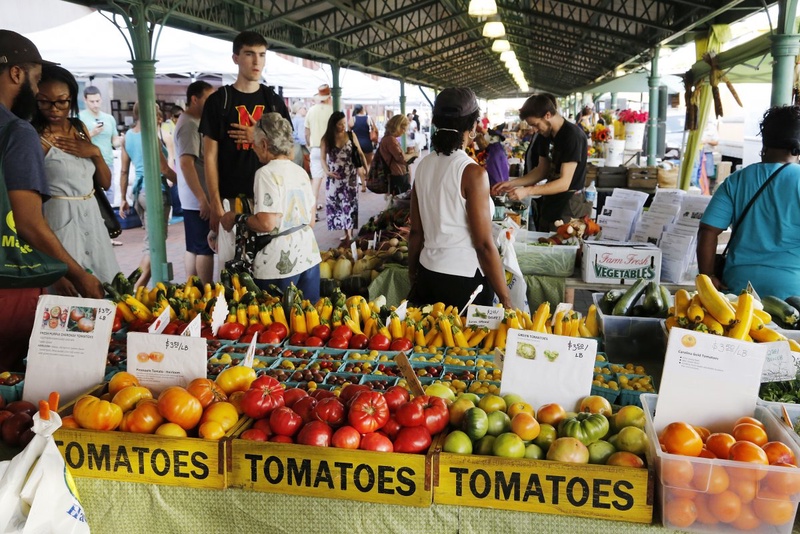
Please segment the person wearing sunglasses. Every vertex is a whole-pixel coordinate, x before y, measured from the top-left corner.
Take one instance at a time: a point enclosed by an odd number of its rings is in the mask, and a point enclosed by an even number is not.
[[[115,256],[102,215],[94,195],[95,183],[107,190],[111,182],[111,172],[99,147],[92,143],[87,128],[78,118],[78,85],[72,74],[63,67],[44,65],[36,99],[37,109],[32,123],[39,134],[44,155],[46,178],[50,193],[50,200],[44,204],[44,215],[64,247],[83,267],[96,275],[101,281],[110,283],[120,268]]]

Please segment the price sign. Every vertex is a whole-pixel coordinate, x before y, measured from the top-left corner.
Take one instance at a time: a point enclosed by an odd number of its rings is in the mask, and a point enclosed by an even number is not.
[[[228,313],[228,306],[223,289],[216,297],[216,301],[211,314],[211,325],[212,333],[215,337],[219,329],[226,321]]]
[[[168,304],[159,316],[148,328],[148,332],[152,334],[161,334],[169,323],[170,321],[170,314],[171,308]]]
[[[192,380],[206,376],[206,346],[205,339],[200,337],[157,335],[146,333],[129,333],[127,349],[127,371],[137,377],[141,385],[149,388],[156,394],[171,386],[179,386],[186,387]]]
[[[406,319],[408,302],[407,300],[403,300],[400,304],[396,309],[395,312],[401,321],[403,321]]]
[[[515,393],[520,395],[533,406],[537,407],[547,403],[559,403],[568,411],[576,409],[579,401],[590,393],[597,347],[596,339],[577,338],[513,329],[509,330],[503,364],[503,376],[501,384],[501,394]]]
[[[201,337],[201,331],[202,327],[201,322],[201,315],[199,314],[195,316],[195,317],[184,330],[181,335],[184,336],[197,337]]]
[[[761,344],[766,347],[765,360],[761,375],[761,383],[794,380],[798,371],[798,361],[800,354],[791,352],[788,342],[784,341],[778,341]]]
[[[253,335],[247,351],[241,365],[252,368],[254,363],[257,339],[257,335]]]
[[[491,330],[498,329],[504,318],[505,311],[503,307],[498,307],[474,305],[469,305],[467,311],[466,326],[486,327]]]
[[[767,351],[776,344],[757,344],[673,327],[670,332],[654,425],[658,433],[668,424],[677,421],[685,421],[708,428],[712,431],[728,431],[740,416],[753,414],[759,390],[762,371]]]
[[[34,403],[47,398],[52,391],[59,391],[63,403],[68,402],[90,388],[102,382],[105,374],[105,366],[115,311],[115,305],[108,300],[65,297],[54,295],[43,295],[39,299],[29,344],[27,366],[24,385],[23,399]]]

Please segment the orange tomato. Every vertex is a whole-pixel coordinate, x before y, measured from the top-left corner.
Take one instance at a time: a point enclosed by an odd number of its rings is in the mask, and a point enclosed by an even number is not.
[[[730,525],[740,530],[749,531],[758,528],[761,522],[756,515],[752,505],[748,503],[743,503],[741,507],[741,511],[737,519],[735,519]]]
[[[736,438],[729,434],[725,433],[712,433],[707,439],[705,443],[705,448],[719,458],[724,459],[728,459],[730,447],[736,442]]]
[[[768,459],[765,451],[755,444],[748,441],[738,441],[729,449],[729,460],[765,465],[768,465]],[[753,480],[760,480],[766,476],[768,471],[764,470],[745,468],[735,468],[730,474],[733,477],[745,478]]]
[[[224,369],[217,377],[215,381],[218,386],[228,395],[236,391],[245,391],[249,388],[251,383],[256,379],[256,372],[252,368],[240,365]]]
[[[147,362],[150,358],[150,354],[145,352],[141,352],[137,354],[137,360],[140,362]]]
[[[697,518],[697,509],[693,500],[685,498],[677,498],[667,501],[664,510],[664,517],[670,526],[674,526],[680,528],[684,528],[693,524]]]
[[[159,395],[158,402],[158,408],[163,417],[170,422],[175,423],[185,430],[189,430],[195,427],[198,423],[202,415],[203,410],[199,400],[197,399],[182,387],[174,386],[166,389]]]
[[[750,423],[740,423],[734,427],[732,435],[738,441],[747,441],[755,444],[760,447],[764,445],[768,442],[768,437],[765,430],[760,426]]]
[[[675,488],[665,487],[665,494],[667,499],[684,498],[694,500],[698,496],[702,494],[692,489],[679,488]]]
[[[80,428],[80,426],[72,415],[62,417],[62,428],[71,428],[75,429]]]
[[[777,441],[773,441],[762,445],[762,449],[766,452],[768,460],[770,465],[780,463],[796,465],[796,458],[794,453],[791,448],[782,442]]]
[[[704,447],[701,451],[698,457],[702,458],[713,459],[718,459],[718,457],[714,454]]]
[[[767,489],[759,491],[758,497],[754,500],[752,505],[756,515],[760,520],[770,525],[777,526],[782,525],[792,520],[795,516],[795,504],[789,500],[787,496]]]
[[[723,466],[712,464],[696,464],[694,471],[694,476],[692,482],[694,488],[712,495],[721,493],[728,489],[730,481],[728,474]]]
[[[718,494],[708,496],[708,507],[712,514],[720,521],[726,523],[730,523],[738,518],[741,512],[742,504],[740,497],[729,489]]]
[[[222,401],[212,404],[205,409],[200,420],[201,425],[208,421],[214,421],[220,423],[224,431],[226,432],[235,426],[239,419],[239,414],[235,406],[229,402]]]
[[[522,440],[526,441],[535,439],[540,434],[540,426],[536,419],[531,414],[524,412],[520,412],[513,416],[511,423],[511,431],[521,438]]]
[[[117,392],[113,397],[111,402],[117,405],[125,412],[132,410],[138,402],[144,399],[150,399],[154,397],[148,388],[140,386],[128,386]]]
[[[729,489],[738,495],[743,503],[750,503],[755,497],[758,490],[758,483],[752,479],[730,476]]]
[[[709,508],[708,503],[708,495],[702,493],[698,493],[694,500],[697,512],[697,521],[705,525],[713,525],[719,523],[719,521]]]
[[[227,400],[227,396],[214,381],[206,378],[198,378],[191,381],[185,389],[199,400],[204,409],[213,403]]]
[[[746,423],[753,424],[760,427],[765,430],[766,430],[764,423],[753,417],[745,416],[735,420],[734,427],[742,423]]]
[[[159,412],[158,407],[156,402],[140,402],[134,409],[124,414],[120,429],[124,431],[146,434],[153,434],[165,421]]]
[[[156,435],[174,437],[187,437],[186,431],[178,425],[174,423],[164,423],[157,428],[155,433]]]
[[[229,395],[228,400],[231,404],[233,404],[240,416],[243,414],[243,410],[241,406],[241,403],[244,396],[244,391],[236,391]]]
[[[661,468],[661,478],[664,485],[675,488],[690,488],[692,485],[692,481],[694,474],[694,468],[689,460],[677,460],[664,458],[662,461]]]
[[[119,425],[121,421],[123,413],[119,406],[110,402],[106,401],[90,395],[86,395],[78,399],[73,408],[73,416],[75,420],[81,427],[96,430],[115,430]]]
[[[140,386],[138,379],[132,374],[125,372],[119,372],[112,376],[111,380],[109,381],[108,392],[112,398],[118,392],[124,388],[130,386]]]
[[[766,484],[773,492],[789,495],[800,493],[800,471],[795,465],[786,463],[776,463],[772,466],[784,468],[782,469],[777,469],[769,473],[766,478]]]
[[[562,420],[566,418],[566,411],[561,405],[554,403],[547,404],[540,407],[537,413],[537,419],[540,424],[549,424],[558,427],[558,423]]]
[[[664,429],[659,437],[659,441],[665,446],[667,452],[673,454],[677,454],[695,457],[699,455],[703,447],[703,442],[699,433],[689,424],[682,422],[669,423]]]
[[[700,426],[693,425],[693,428],[697,431],[701,438],[704,443],[710,435],[711,434],[710,430],[704,427]]]
[[[226,434],[221,424],[215,421],[206,421],[199,426],[198,431],[198,436],[203,439],[216,440],[221,439]]]

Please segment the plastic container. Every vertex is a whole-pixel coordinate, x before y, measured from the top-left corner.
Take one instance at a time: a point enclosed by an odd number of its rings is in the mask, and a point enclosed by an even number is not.
[[[361,379],[360,384],[368,385],[377,391],[384,391],[390,387],[397,384],[399,378],[390,376],[369,374],[370,375],[364,375]]]
[[[615,390],[613,389],[595,385],[593,384],[591,388],[591,394],[603,397],[613,404],[617,403],[620,394],[619,390]]]
[[[770,492],[770,484],[785,486],[778,477],[792,476],[797,470],[791,468],[717,459],[698,458],[662,452],[653,423],[658,396],[653,394],[642,394],[641,398],[646,418],[645,428],[649,441],[648,462],[655,467],[658,478],[657,489],[662,511],[662,522],[665,527],[694,532],[745,532],[733,526],[732,522],[708,525],[695,521],[689,525],[679,524],[671,520],[669,504],[682,496],[696,502],[699,498],[707,502],[719,494],[711,482],[719,480],[719,474],[712,479],[712,474],[719,473],[718,469],[723,467],[729,481],[738,481],[741,486],[748,482],[756,485],[755,498],[750,505],[758,513],[759,509],[782,510],[782,514],[776,515],[788,518],[778,525],[769,525],[762,520],[757,527],[746,532],[755,532],[785,534],[792,533],[800,492],[781,498]],[[766,406],[758,404],[753,417],[763,422],[770,440],[783,442],[791,448],[796,457],[800,457],[800,445],[790,438],[786,427],[775,418]],[[687,470],[686,463],[691,464],[692,480],[690,487],[681,487],[676,478],[665,477],[665,473],[679,474]],[[671,517],[681,518],[680,514]],[[734,486],[732,490],[741,491]]]
[[[645,377],[650,378],[651,385],[653,380],[651,376],[625,373],[617,373],[617,383],[620,384],[619,397],[617,403],[622,406],[633,405],[641,407],[641,395],[648,392],[637,390],[627,389],[622,387],[620,377],[626,377],[629,381],[635,379]]]
[[[353,384],[357,384],[360,382],[364,375],[349,373],[332,372],[327,374],[323,383],[327,385],[338,386],[343,385],[344,380]]]
[[[579,245],[536,245],[539,237],[550,237],[550,233],[534,232],[520,230],[516,236],[514,247],[520,267],[523,275],[537,275],[567,277],[571,276],[574,272]]]
[[[758,403],[766,407],[778,420],[783,421],[783,412],[782,407],[785,407],[788,414],[792,422],[793,427],[797,424],[800,419],[800,405],[796,404],[773,402],[759,400]],[[800,436],[794,431],[787,428],[787,432],[795,443],[800,447]]]

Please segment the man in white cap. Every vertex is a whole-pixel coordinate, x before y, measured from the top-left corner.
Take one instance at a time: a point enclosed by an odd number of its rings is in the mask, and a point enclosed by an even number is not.
[[[11,233],[10,245],[4,237],[2,247],[21,247],[26,244],[66,264],[66,275],[52,286],[58,293],[102,299],[104,293],[101,282],[71,257],[49,226],[43,215],[43,202],[49,198],[44,169],[44,158],[38,134],[28,121],[34,114],[37,104],[36,96],[43,65],[56,65],[42,59],[37,47],[28,39],[12,31],[0,30],[0,133],[0,139],[6,138],[0,146],[1,171],[12,212],[0,214]],[[13,287],[0,285],[0,303],[5,317],[0,324],[0,338],[2,345],[0,352],[0,372],[17,368],[27,353],[28,342],[35,319],[36,304],[44,288],[26,286],[22,287],[18,284]],[[14,225],[11,213],[21,214],[17,219],[25,224]]]
[[[330,87],[325,83],[318,88],[318,92],[314,97],[316,104],[309,109],[305,120],[305,131],[306,145],[310,152],[310,163],[312,182],[312,189],[316,199],[318,197],[320,186],[325,175],[321,160],[320,142],[326,130],[328,121],[333,111]],[[324,207],[318,203],[317,209],[320,210]]]

